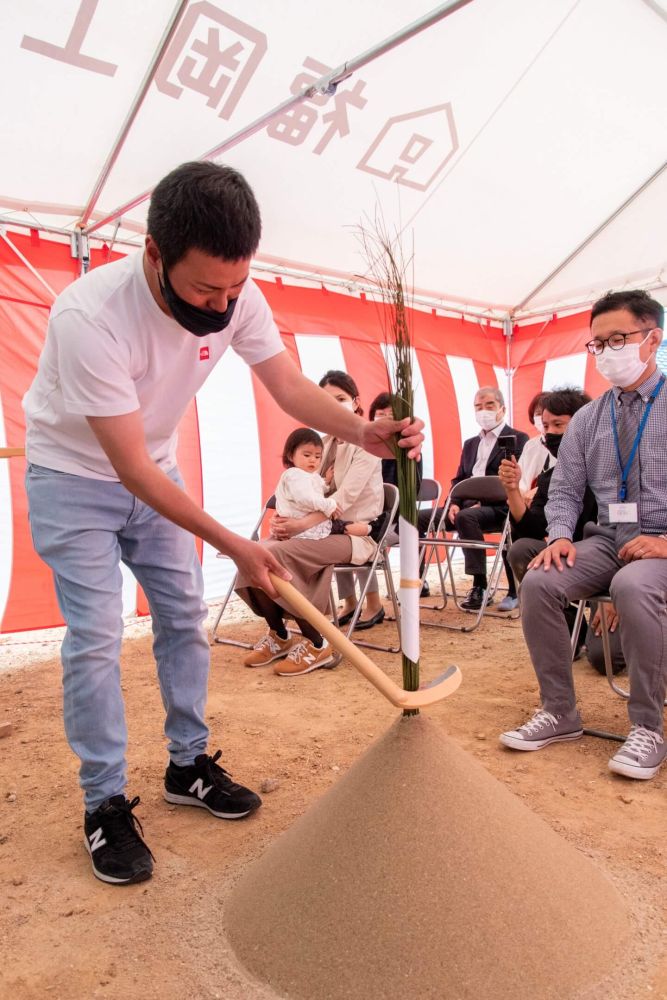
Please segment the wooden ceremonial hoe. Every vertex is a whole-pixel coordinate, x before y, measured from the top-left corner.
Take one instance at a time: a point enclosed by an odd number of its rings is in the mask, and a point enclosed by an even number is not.
[[[305,619],[324,636],[335,649],[349,660],[356,669],[388,699],[394,706],[405,709],[418,709],[437,703],[456,691],[463,679],[458,666],[451,665],[439,676],[416,691],[406,691],[394,682],[367,656],[352,642],[345,636],[297,590],[289,583],[270,573],[270,580],[278,593],[300,617]]]

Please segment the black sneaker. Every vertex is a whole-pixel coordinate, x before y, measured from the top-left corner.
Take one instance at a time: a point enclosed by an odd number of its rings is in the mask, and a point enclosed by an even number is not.
[[[482,606],[486,589],[475,584],[469,591],[465,600],[460,605],[462,609],[469,610],[479,610]]]
[[[257,809],[261,804],[261,798],[249,789],[232,781],[227,771],[216,763],[222,754],[219,749],[213,757],[203,753],[197,756],[193,765],[180,767],[171,762],[166,769],[164,799],[171,803],[205,808],[215,817],[227,819],[236,819],[244,817]]]
[[[139,796],[129,801],[121,794],[108,799],[92,813],[84,813],[85,846],[90,854],[94,875],[104,882],[116,884],[131,884],[150,879],[153,869],[153,855],[142,838],[143,830],[140,823],[132,811],[140,802]]]

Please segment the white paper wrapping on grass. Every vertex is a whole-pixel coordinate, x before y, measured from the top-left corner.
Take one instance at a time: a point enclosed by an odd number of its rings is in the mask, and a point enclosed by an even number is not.
[[[419,618],[420,614],[419,597],[420,593],[419,578],[419,540],[417,527],[413,526],[402,517],[399,518],[400,564],[401,585],[398,590],[401,604],[401,636],[403,653],[416,664],[419,660]]]

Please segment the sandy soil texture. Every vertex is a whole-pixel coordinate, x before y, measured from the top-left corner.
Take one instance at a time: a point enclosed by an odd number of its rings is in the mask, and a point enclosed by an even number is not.
[[[152,881],[129,888],[112,888],[94,880],[82,841],[82,809],[75,760],[63,737],[60,698],[60,670],[55,643],[52,658],[25,666],[26,649],[5,636],[0,644],[0,719],[13,722],[13,734],[0,742],[0,995],[22,1000],[50,996],[72,999],[123,995],[201,1000],[271,1000],[276,994],[250,976],[238,963],[223,933],[224,904],[240,875],[278,836],[309,808],[396,719],[396,711],[347,665],[292,680],[242,666],[242,649],[213,645],[209,705],[213,750],[222,747],[224,763],[236,778],[256,788],[269,781],[262,809],[247,821],[217,821],[202,811],[168,806],[160,794],[166,758],[161,709],[149,636],[130,629],[123,648],[123,680],[130,733],[128,794],[142,796],[137,812],[157,861]],[[537,690],[518,622],[492,620],[471,635],[422,629],[422,675],[427,680],[450,662],[459,663],[465,678],[457,694],[429,711],[429,719],[610,878],[623,897],[631,915],[634,947],[630,962],[620,953],[604,993],[607,1000],[624,1000],[641,995],[667,998],[667,915],[664,838],[667,770],[649,782],[633,782],[609,774],[606,762],[617,744],[590,738],[527,755],[503,749],[496,734],[521,722],[537,705]],[[626,707],[583,660],[574,667],[585,724],[626,733]],[[222,629],[225,635],[253,640],[261,634],[258,622],[237,610]],[[399,680],[399,657],[375,653],[378,663]],[[398,983],[395,997],[419,999],[406,982]],[[388,640],[392,626],[385,624],[371,634]],[[600,919],[600,934],[609,934],[607,920]],[[449,917],[447,900],[442,901],[443,920]]]

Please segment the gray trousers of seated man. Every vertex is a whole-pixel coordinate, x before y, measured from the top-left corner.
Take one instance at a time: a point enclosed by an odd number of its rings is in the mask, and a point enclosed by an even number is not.
[[[513,543],[509,553],[509,561],[515,577],[519,585],[524,578],[529,564],[536,555],[545,548],[547,543],[543,540],[528,538],[520,538]],[[587,658],[592,666],[601,674],[606,674],[603,643],[601,635],[595,635],[590,625],[585,636]],[[609,633],[609,641],[612,667],[612,671],[615,675],[625,669],[625,663],[621,643],[620,633],[618,629]],[[590,606],[590,616],[592,621],[597,609],[597,602],[592,602]],[[568,619],[568,629],[572,628],[571,623]]]
[[[577,707],[573,681],[570,637],[563,613],[567,604],[603,592],[609,592],[619,615],[621,646],[629,674],[630,695],[628,713],[632,723],[659,733],[663,731],[664,700],[667,683],[667,559],[647,559],[624,563],[618,556],[613,529],[606,528],[604,534],[596,534],[575,544],[576,560],[573,567],[564,566],[561,573],[553,565],[547,572],[541,567],[527,572],[521,587],[522,627],[539,683],[543,708],[554,715],[571,714]]]

